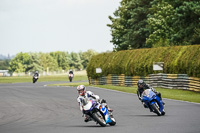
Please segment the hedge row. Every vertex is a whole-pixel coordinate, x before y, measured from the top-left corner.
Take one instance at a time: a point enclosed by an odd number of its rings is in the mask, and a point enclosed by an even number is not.
[[[163,72],[161,73],[172,74],[188,74],[188,76],[195,77],[200,77],[200,45],[191,45],[187,46],[164,47],[157,48],[143,49],[128,50],[116,52],[108,53],[104,53],[93,56],[89,63],[87,67],[87,73],[88,77],[95,78],[101,77],[102,75],[106,76],[109,74],[114,74],[118,75],[120,74],[124,74],[128,76],[146,76],[149,74],[153,74]],[[164,70],[162,71],[153,71],[153,62],[164,62]],[[97,74],[95,69],[99,67],[103,70],[101,74]]]

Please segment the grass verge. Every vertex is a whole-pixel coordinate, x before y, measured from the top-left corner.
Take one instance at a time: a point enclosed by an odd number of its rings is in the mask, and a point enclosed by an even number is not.
[[[79,85],[89,86],[89,83],[87,82],[79,82],[73,83],[74,82],[70,83],[58,84],[50,84],[47,86],[70,86],[77,87]]]
[[[168,89],[160,88],[155,88],[156,90],[157,91],[161,93],[163,99],[164,98],[179,100],[192,102],[199,103],[200,103],[200,93],[198,92],[191,91],[187,90]],[[108,89],[120,91],[130,93],[134,93],[135,95],[137,91],[137,87],[126,87],[120,86],[104,85],[93,85],[93,87],[96,87]],[[77,86],[81,84],[86,85],[84,86],[88,86],[90,85],[86,82],[80,82],[82,83],[78,82],[80,83],[70,83],[60,84],[56,84],[57,87],[57,85],[60,86]]]
[[[22,76],[20,77],[0,77],[0,83],[13,83],[28,82],[32,82],[32,76]],[[69,75],[50,75],[48,76],[40,76],[37,82],[52,81],[69,81],[68,76]],[[86,75],[75,75],[73,79],[73,81],[75,81],[88,80],[88,79]]]
[[[173,99],[178,100],[186,101],[200,103],[200,93],[186,90],[168,89],[158,88],[154,88],[158,91],[161,92],[163,98]],[[0,83],[10,83],[27,82],[32,82],[32,76],[22,76],[20,77],[0,77]],[[125,87],[121,86],[103,85],[94,85],[94,87],[98,87],[102,88],[115,90],[130,93],[136,93],[137,89],[137,87]],[[41,76],[37,82],[52,81],[69,81],[68,76],[69,75],[51,75],[49,76]],[[77,83],[73,82],[71,83],[59,84],[49,85],[51,86],[55,86],[53,85],[60,86],[77,86],[81,84],[86,85],[84,86],[89,86],[88,82],[79,82]],[[80,74],[81,75],[75,75],[73,81],[77,81],[88,80],[87,76],[83,74],[84,75]]]

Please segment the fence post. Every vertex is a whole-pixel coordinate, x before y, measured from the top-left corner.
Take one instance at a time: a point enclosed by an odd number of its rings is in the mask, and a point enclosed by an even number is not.
[[[124,85],[125,76],[126,75],[122,74],[118,77],[119,81],[119,86],[124,86],[125,84]]]
[[[107,83],[108,85],[112,85],[112,74],[108,74],[107,79]]]

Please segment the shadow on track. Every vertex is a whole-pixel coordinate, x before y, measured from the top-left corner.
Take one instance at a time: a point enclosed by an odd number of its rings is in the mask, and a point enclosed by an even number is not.
[[[62,126],[65,127],[76,127],[79,128],[77,127],[84,128],[106,128],[104,127],[99,126],[101,125],[70,125],[68,126]],[[114,126],[107,125],[106,127],[112,127]]]
[[[128,115],[126,116],[130,116],[143,117],[161,117],[153,114],[151,115]]]

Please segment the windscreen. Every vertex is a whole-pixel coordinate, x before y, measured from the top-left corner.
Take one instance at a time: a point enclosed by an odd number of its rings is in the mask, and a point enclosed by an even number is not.
[[[146,89],[143,93],[142,95],[149,97],[150,91],[150,89]]]

